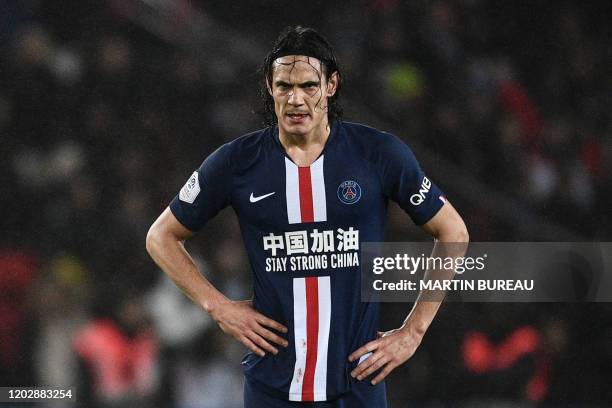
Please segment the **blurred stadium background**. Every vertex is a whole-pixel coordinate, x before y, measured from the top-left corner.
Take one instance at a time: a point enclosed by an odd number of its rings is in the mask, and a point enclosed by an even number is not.
[[[409,143],[430,175],[452,199],[467,223],[472,241],[610,241],[612,196],[612,50],[609,2],[444,0],[412,1],[387,0],[284,2],[262,0],[257,2],[161,0],[2,0],[0,7],[0,113],[2,210],[0,242],[0,385],[78,386],[78,407],[122,407],[231,408],[241,406],[242,378],[239,362],[244,349],[222,333],[166,279],[147,256],[144,245],[145,232],[200,161],[222,143],[261,126],[257,68],[279,31],[287,25],[300,24],[317,28],[335,44],[346,77],[343,100],[346,120],[363,122],[397,133]],[[524,407],[603,407],[612,405],[612,307],[608,304],[471,304],[445,303],[416,355],[387,380],[392,407]],[[227,209],[188,245],[206,275],[231,298],[249,298],[251,278],[234,214]],[[395,206],[390,213],[389,240],[426,239]],[[399,325],[410,305],[385,305],[385,329]]]

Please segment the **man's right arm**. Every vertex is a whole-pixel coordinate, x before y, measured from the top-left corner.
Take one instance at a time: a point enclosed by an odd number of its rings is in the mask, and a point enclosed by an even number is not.
[[[198,270],[193,260],[184,247],[184,242],[194,234],[186,228],[176,219],[168,207],[167,207],[149,229],[146,240],[146,247],[148,252],[157,264],[191,300],[205,309],[211,316],[217,307],[225,303],[228,299],[214,287]]]
[[[190,299],[207,311],[218,324],[223,331],[233,336],[254,352],[262,356],[265,350],[275,354],[279,351],[268,341],[285,346],[288,342],[268,329],[273,329],[286,334],[287,329],[279,323],[259,313],[253,309],[251,301],[235,302],[227,298],[210,283],[199,271],[195,263],[184,247],[184,242],[194,234],[179,222],[170,209],[166,209],[150,227],[146,240],[146,247],[148,252],[157,264]]]

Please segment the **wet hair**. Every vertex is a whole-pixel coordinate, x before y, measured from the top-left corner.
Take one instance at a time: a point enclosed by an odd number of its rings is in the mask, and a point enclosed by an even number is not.
[[[301,55],[318,59],[321,63],[321,71],[328,82],[333,73],[337,73],[338,82],[335,94],[328,98],[327,112],[329,121],[342,119],[342,108],[338,101],[342,79],[335,53],[331,45],[323,36],[313,29],[299,26],[285,28],[278,37],[272,49],[265,58],[260,70],[263,77],[260,92],[264,107],[262,114],[266,125],[274,126],[277,122],[274,106],[274,101],[267,88],[268,83],[272,84],[273,70],[273,64],[278,58],[289,55]]]

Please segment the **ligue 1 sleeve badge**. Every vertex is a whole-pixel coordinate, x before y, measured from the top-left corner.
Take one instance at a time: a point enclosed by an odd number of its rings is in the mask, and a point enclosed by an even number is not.
[[[199,172],[195,171],[180,191],[179,195],[179,199],[192,205],[200,192],[200,187],[198,173]]]
[[[360,185],[356,182],[351,180],[348,180],[341,183],[338,188],[337,193],[339,200],[345,204],[354,204],[360,200],[361,196],[361,189]]]

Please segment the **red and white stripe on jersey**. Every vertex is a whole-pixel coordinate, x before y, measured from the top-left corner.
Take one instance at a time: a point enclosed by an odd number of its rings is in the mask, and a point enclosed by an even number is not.
[[[289,401],[325,401],[327,397],[326,389],[327,383],[327,362],[331,313],[331,293],[329,276],[316,277],[294,278],[293,283],[294,315],[294,337],[296,360],[294,372],[289,391]]]
[[[322,154],[310,167],[299,167],[285,156],[286,172],[286,192],[288,220],[289,224],[316,222],[327,221],[325,186],[323,169],[324,157]]]

